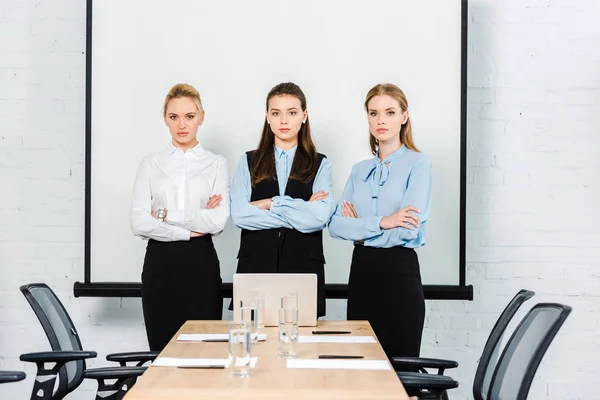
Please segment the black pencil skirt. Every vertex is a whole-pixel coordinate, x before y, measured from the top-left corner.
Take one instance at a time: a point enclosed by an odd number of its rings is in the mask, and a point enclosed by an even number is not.
[[[417,255],[414,249],[405,248],[400,246],[391,248],[374,248],[356,244],[354,248],[348,286],[348,295],[347,316],[348,320],[368,320],[388,357],[399,356],[419,356],[425,313],[424,297]]]
[[[161,351],[183,324],[188,320],[220,320],[222,316],[222,301],[220,267],[219,262],[210,234],[187,241],[163,242],[148,240],[142,275],[142,305],[150,351]]]

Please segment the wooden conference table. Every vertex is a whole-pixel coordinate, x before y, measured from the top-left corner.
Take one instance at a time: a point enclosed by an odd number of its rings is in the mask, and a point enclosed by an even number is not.
[[[292,400],[309,399],[313,400],[344,399],[409,399],[393,368],[386,370],[317,369],[290,369],[286,367],[286,361],[278,356],[277,327],[266,327],[267,340],[252,348],[252,356],[257,356],[258,360],[249,377],[243,378],[230,376],[228,369],[184,369],[173,367],[151,366],[138,380],[125,397],[126,400],[156,400],[171,399],[175,400],[202,399],[265,399]],[[228,343],[186,342],[177,341],[178,334],[202,334],[227,333],[227,321],[187,321],[158,357],[187,358],[214,358],[225,359],[228,355]],[[379,343],[297,343],[298,359],[317,359],[319,354],[350,355],[363,355],[365,360],[388,360]],[[311,332],[316,329],[327,330],[350,330],[353,336],[376,336],[367,321],[319,321],[317,328],[311,327],[299,327],[299,335],[314,336]]]

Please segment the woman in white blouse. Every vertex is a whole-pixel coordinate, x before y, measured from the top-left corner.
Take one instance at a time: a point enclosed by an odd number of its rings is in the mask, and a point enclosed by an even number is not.
[[[131,214],[131,227],[134,234],[148,240],[142,275],[142,304],[150,350],[161,350],[187,319],[213,320],[222,318],[221,276],[219,262],[212,240],[212,235],[217,235],[222,231],[229,217],[229,175],[225,158],[210,152],[202,147],[197,138],[197,132],[204,119],[204,112],[199,94],[191,85],[177,84],[170,90],[164,102],[163,115],[173,140],[167,149],[143,158],[134,183]]]

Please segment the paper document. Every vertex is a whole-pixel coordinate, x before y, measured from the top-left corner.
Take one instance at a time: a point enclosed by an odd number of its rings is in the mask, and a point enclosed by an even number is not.
[[[229,363],[229,359],[221,359],[199,358],[180,358],[158,357],[152,362],[152,366],[174,367],[183,366],[201,366],[218,365],[222,365],[228,367]]]
[[[316,335],[312,336],[298,336],[298,343],[376,343],[375,337],[370,336],[343,336],[333,335],[329,336],[323,335]]]
[[[227,359],[196,358],[180,358],[158,357],[152,362],[152,366],[167,367],[176,367],[183,366],[187,367],[196,366],[208,366],[217,365],[221,366],[229,367],[229,360]],[[250,364],[252,368],[256,365],[257,357],[253,357],[250,361]]]
[[[222,334],[180,334],[177,339],[177,341],[184,341],[201,342],[205,340],[228,340],[228,336],[227,332]],[[258,341],[265,341],[267,338],[267,334],[258,334]]]
[[[287,359],[287,368],[312,369],[342,369],[365,370],[390,370],[391,368],[387,360],[373,360],[329,359]]]

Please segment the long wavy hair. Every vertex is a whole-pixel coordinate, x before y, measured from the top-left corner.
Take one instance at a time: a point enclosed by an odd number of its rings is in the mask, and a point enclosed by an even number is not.
[[[318,169],[318,157],[316,147],[312,139],[309,119],[308,115],[298,134],[298,147],[293,161],[289,179],[293,179],[305,183],[310,182],[315,176]],[[250,168],[252,186],[266,179],[277,179],[276,174],[274,147],[275,140],[275,136],[268,123],[266,116],[258,146],[254,154]],[[275,96],[288,95],[293,96],[300,100],[302,111],[306,111],[307,105],[306,98],[303,92],[298,85],[290,82],[285,82],[277,85],[270,90],[267,96],[266,103],[266,110],[268,111],[269,100]]]
[[[378,84],[371,88],[367,94],[364,105],[367,112],[368,112],[368,104],[373,97],[380,95],[387,95],[398,101],[402,112],[406,112],[408,109],[408,103],[404,93],[397,85],[386,83],[388,84]],[[417,152],[419,151],[414,143],[412,135],[412,129],[410,120],[410,116],[405,123],[401,127],[400,134],[399,136],[401,144],[404,144],[407,148]],[[378,149],[378,140],[370,133],[370,146],[372,154],[375,155]]]

